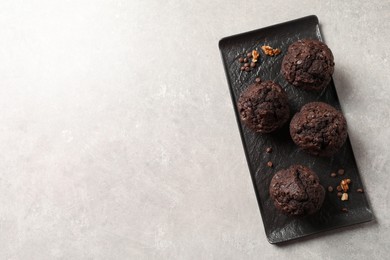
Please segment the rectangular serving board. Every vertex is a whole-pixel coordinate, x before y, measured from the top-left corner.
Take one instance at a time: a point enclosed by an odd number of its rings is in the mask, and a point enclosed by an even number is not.
[[[323,41],[320,31],[318,18],[313,15],[241,34],[226,37],[220,40],[219,45],[241,137],[253,184],[267,237],[270,243],[279,243],[325,231],[364,222],[370,221],[374,218],[365,194],[356,192],[356,188],[363,188],[361,180],[349,138],[339,152],[332,157],[327,158],[312,156],[300,150],[291,140],[288,123],[281,129],[274,133],[263,135],[254,132],[244,126],[240,121],[237,106],[237,102],[242,91],[255,81],[255,77],[260,77],[262,81],[273,80],[282,86],[288,95],[291,112],[290,117],[298,111],[306,103],[316,101],[325,102],[341,110],[333,79],[324,92],[313,92],[300,90],[288,84],[280,72],[281,63],[289,45],[300,39],[317,39]],[[317,173],[323,186],[326,190],[328,186],[336,187],[342,178],[350,178],[352,182],[350,189],[348,201],[342,201],[338,198],[336,189],[332,192],[327,191],[324,203],[320,211],[314,215],[300,218],[283,215],[274,207],[268,192],[271,179],[278,170],[286,168],[294,164],[301,164],[309,167]],[[249,72],[241,72],[238,59],[254,49],[258,50],[261,55],[257,67]],[[261,50],[262,45],[268,45],[282,50],[281,54],[274,57],[266,56]],[[344,176],[330,177],[330,172],[336,172],[341,168],[346,170]],[[272,147],[272,153],[265,153],[266,147]],[[267,167],[267,161],[273,161],[273,168]],[[347,213],[340,211],[344,206],[348,209]],[[335,70],[337,70],[337,57],[335,57]]]

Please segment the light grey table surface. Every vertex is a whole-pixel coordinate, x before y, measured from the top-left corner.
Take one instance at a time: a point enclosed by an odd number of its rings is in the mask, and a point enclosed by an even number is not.
[[[390,1],[280,1],[231,1],[130,0],[26,1],[2,0],[0,7],[0,259],[386,259],[390,253],[390,159],[390,85],[389,41]],[[266,239],[234,115],[218,47],[219,38],[305,16],[316,13],[320,20],[322,32],[335,57],[336,66],[334,80],[349,127],[349,132],[358,164],[376,220],[371,223],[325,233],[283,246],[270,245]]]

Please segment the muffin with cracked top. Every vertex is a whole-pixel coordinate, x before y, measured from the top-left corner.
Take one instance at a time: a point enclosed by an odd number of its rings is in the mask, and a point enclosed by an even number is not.
[[[318,176],[308,167],[301,165],[294,165],[288,168],[278,171],[274,176],[271,181],[269,189],[270,196],[274,203],[275,207],[286,215],[295,216],[301,216],[315,214],[321,207],[325,197],[325,189],[320,184]]]
[[[280,128],[288,120],[290,112],[289,108],[287,95],[280,85],[272,81],[267,81],[260,83],[255,83],[249,86],[241,95],[238,101],[238,108],[241,121],[249,128],[258,133],[270,133]]]
[[[287,81],[294,86],[306,90],[315,90],[319,91],[326,88],[331,80],[331,77],[334,71],[334,57],[327,45],[317,40],[303,39],[305,40],[300,40],[294,43],[289,46],[287,54],[284,56],[281,67],[281,71]]]

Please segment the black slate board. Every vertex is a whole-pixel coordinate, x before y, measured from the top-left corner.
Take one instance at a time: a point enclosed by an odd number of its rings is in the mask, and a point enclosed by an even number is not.
[[[278,243],[332,229],[369,221],[373,219],[373,215],[369,207],[365,194],[356,192],[356,188],[363,188],[349,138],[341,150],[331,158],[322,158],[309,155],[298,149],[291,139],[289,134],[288,123],[281,129],[274,133],[265,135],[255,133],[241,124],[236,104],[241,93],[249,84],[253,83],[256,77],[260,77],[263,81],[272,80],[280,84],[288,94],[291,112],[291,116],[305,104],[314,101],[323,101],[340,110],[340,106],[333,80],[324,92],[309,92],[297,89],[286,82],[280,72],[281,62],[289,45],[299,39],[309,38],[322,40],[317,17],[313,15],[288,22],[220,39],[219,45],[241,136],[247,161],[250,171],[267,238],[270,243]],[[330,184],[335,188],[342,178],[350,178],[352,182],[349,193],[350,199],[344,202],[338,199],[336,189],[331,193],[327,192],[323,206],[317,214],[301,218],[288,217],[278,212],[269,197],[268,188],[273,175],[279,170],[288,167],[293,164],[302,164],[311,168],[319,175],[321,183],[326,189]],[[257,67],[252,72],[241,72],[238,59],[255,48],[260,52],[261,56]],[[261,45],[268,45],[282,50],[281,54],[275,57],[265,56],[261,49]],[[334,178],[330,178],[330,173],[336,171],[341,168],[345,169],[345,175]],[[265,151],[266,147],[272,147],[273,152],[268,155]],[[271,168],[266,166],[268,161],[272,161],[275,167]],[[343,57],[335,57],[335,70],[337,70],[337,60]],[[347,213],[340,211],[344,207],[349,208]]]

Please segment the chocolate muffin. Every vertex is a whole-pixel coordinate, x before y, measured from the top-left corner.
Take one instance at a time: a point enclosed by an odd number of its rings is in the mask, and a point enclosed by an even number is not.
[[[326,103],[320,102],[312,102],[303,106],[299,112],[295,114],[290,123],[290,134],[294,142],[302,149],[313,155],[324,156],[331,156],[339,150],[345,142],[347,138],[347,128],[346,121],[342,113]]]
[[[297,216],[309,215],[316,212],[321,208],[325,195],[325,189],[320,184],[318,176],[310,168],[300,165],[294,165],[286,169],[284,169],[277,172],[272,179],[269,189],[270,196],[273,201],[276,208],[288,215]]]
[[[287,81],[294,86],[306,90],[322,90],[326,88],[330,81],[334,70],[334,58],[330,49],[323,43],[317,40],[312,40],[306,39],[304,40],[300,40],[290,45],[287,53],[284,57],[281,67],[281,71]]]
[[[281,127],[289,118],[289,110],[287,94],[285,92],[278,84],[272,81],[267,81],[265,82],[252,84],[242,93],[238,101],[238,108],[241,121],[248,127],[253,130],[260,133],[270,133]]]

